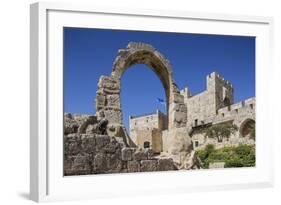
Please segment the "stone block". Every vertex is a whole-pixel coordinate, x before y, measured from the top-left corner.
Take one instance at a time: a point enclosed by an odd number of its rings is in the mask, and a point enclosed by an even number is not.
[[[118,151],[112,154],[107,154],[106,159],[106,164],[107,168],[106,173],[119,173],[122,169],[121,152],[122,151]]]
[[[72,169],[74,157],[66,155],[64,157],[64,166],[63,164],[64,168],[64,174],[65,176],[73,174],[73,169]]]
[[[85,131],[86,134],[95,134],[96,132],[96,125],[88,125]]]
[[[209,169],[221,169],[225,167],[225,162],[214,162],[209,164]]]
[[[107,169],[107,164],[106,155],[102,153],[97,153],[99,154],[95,155],[94,159],[93,168],[93,172],[96,173],[104,173],[106,172],[108,168]]]
[[[167,134],[167,141],[168,147],[167,151],[168,153],[173,155],[177,155],[182,152],[189,153],[192,151],[192,142],[188,132],[190,131],[186,128],[173,128],[175,129],[170,129]]]
[[[121,150],[121,148],[120,144],[116,141],[114,137],[113,136],[111,140],[103,149],[103,151],[107,153],[113,153],[117,152]]]
[[[173,98],[173,102],[176,103],[183,103],[184,101],[184,96],[178,93],[174,93]]]
[[[107,125],[107,129],[106,130],[107,134],[111,137],[124,137],[124,133],[122,129],[122,126],[118,123],[111,123]]]
[[[173,160],[169,158],[165,159],[159,159],[158,162],[158,171],[165,171],[172,170],[176,170],[176,166],[174,164]]]
[[[109,110],[104,110],[104,114],[106,119],[107,119],[109,123],[114,124],[114,123],[121,124],[122,124],[122,112],[120,110],[112,109],[107,109]]]
[[[125,161],[129,161],[133,159],[133,150],[130,148],[125,147],[124,149],[123,147],[121,154],[122,152],[121,157],[122,155],[122,160]]]
[[[97,117],[95,116],[84,116],[79,119],[79,124],[78,133],[83,134],[81,133],[86,133],[86,130],[89,125],[92,125],[97,124]]]
[[[177,111],[179,112],[175,112],[174,115],[175,122],[180,123],[186,123],[186,120],[187,116],[185,112]]]
[[[136,150],[133,154],[133,159],[138,161],[143,160],[144,160],[148,159],[147,152],[146,151],[142,149],[140,149]]]
[[[95,148],[96,143],[95,142],[95,136],[93,135],[84,134],[82,135],[81,136],[81,152],[91,154],[95,153],[96,149]]]
[[[64,153],[68,155],[77,155],[81,150],[81,140],[77,137],[72,138],[68,137],[64,137]]]
[[[106,135],[96,135],[96,147],[99,151],[100,150],[107,145],[110,141],[110,137]]]
[[[105,105],[106,99],[105,95],[97,95],[96,98],[96,108],[97,110],[104,107]]]
[[[129,161],[127,162],[127,166],[128,172],[139,172],[140,170],[140,163],[138,161],[132,160],[134,161]]]
[[[72,133],[76,133],[78,130],[79,124],[72,118],[64,117],[64,134],[67,135]]]
[[[73,174],[77,175],[78,174],[90,174],[91,172],[91,162],[90,155],[85,155],[77,154],[79,155],[75,156],[73,163],[72,170]]]
[[[152,159],[153,157],[153,149],[149,148],[147,148],[146,147],[145,152],[147,155],[147,159]]]
[[[117,107],[115,108],[120,108],[120,96],[117,94],[113,94],[109,95],[109,93],[106,97],[106,105],[109,107],[113,107],[111,108]]]
[[[142,160],[140,163],[141,166],[140,167],[141,172],[152,171],[157,171],[157,160]]]
[[[107,89],[108,91],[113,90],[120,90],[120,83],[114,78],[106,76],[101,76],[98,84],[98,87],[101,88]]]

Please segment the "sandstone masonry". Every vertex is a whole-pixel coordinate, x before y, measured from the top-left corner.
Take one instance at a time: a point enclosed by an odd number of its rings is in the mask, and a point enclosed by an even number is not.
[[[77,121],[69,113],[64,116],[66,121],[72,121],[73,124],[66,124],[64,129],[68,131],[64,136],[64,176],[73,175],[105,174],[112,173],[123,173],[136,172],[157,171],[178,170],[177,166],[170,157],[163,159],[155,158],[151,149],[145,148],[147,149],[127,147],[122,141],[118,140],[118,137],[111,137],[107,135],[101,135],[93,133],[85,133],[85,131],[79,134],[78,129],[71,129],[76,125]],[[79,119],[87,120],[93,116],[79,116]]]
[[[187,115],[186,124],[186,128],[191,136],[194,149],[202,148],[207,144],[215,144],[218,148],[228,145],[237,145],[241,143],[246,144],[255,144],[255,140],[249,138],[249,127],[255,124],[255,98],[250,98],[234,104],[234,89],[231,83],[220,76],[215,72],[214,72],[206,76],[206,90],[196,95],[192,95],[188,87],[187,87],[180,91],[180,95],[184,100],[184,104]],[[155,135],[158,139],[158,151],[161,149],[161,152],[167,152],[169,143],[167,138],[172,137],[166,127],[157,126],[167,119],[164,113],[162,114],[160,119],[157,114],[159,110],[155,114],[145,115],[137,117],[132,117],[129,119],[130,129],[130,134],[135,143],[140,147],[144,146],[144,142],[149,142],[152,146],[153,142],[153,129],[157,130],[159,134]],[[231,123],[237,126],[238,130],[235,134],[231,135],[230,139],[225,139],[220,143],[215,139],[208,139],[205,135],[206,128],[219,123]],[[139,139],[147,139],[145,141]]]
[[[210,142],[218,147],[228,145],[249,144],[255,144],[255,141],[249,138],[249,128],[255,124],[255,98],[251,98],[238,103],[234,104],[234,88],[230,83],[214,72],[206,77],[206,90],[194,96],[187,87],[182,90],[178,88],[173,78],[172,66],[164,56],[149,44],[130,42],[125,49],[120,49],[112,67],[112,72],[107,76],[101,76],[99,80],[95,99],[96,115],[92,116],[86,115],[73,115],[68,113],[64,114],[64,175],[99,174],[173,170],[182,169],[198,169],[202,167],[200,160],[196,155],[195,150],[203,147]],[[123,119],[120,96],[121,90],[121,77],[128,68],[135,64],[145,64],[156,73],[163,85],[166,94],[167,110],[166,115],[158,111],[154,114],[130,117],[130,136],[123,125]],[[214,139],[209,139],[204,135],[206,128],[221,123],[231,123],[239,127],[238,131],[227,140],[219,143]]]

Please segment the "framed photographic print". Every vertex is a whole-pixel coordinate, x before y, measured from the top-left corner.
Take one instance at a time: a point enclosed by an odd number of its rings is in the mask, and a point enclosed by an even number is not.
[[[64,200],[135,195],[153,193],[168,193],[273,186],[273,168],[272,153],[273,135],[269,129],[271,116],[266,110],[270,103],[267,90],[270,89],[272,33],[273,20],[268,17],[241,16],[218,14],[207,14],[178,11],[164,11],[112,8],[97,8],[93,5],[46,3],[31,4],[31,149],[30,153],[31,169],[30,198],[36,201]]]

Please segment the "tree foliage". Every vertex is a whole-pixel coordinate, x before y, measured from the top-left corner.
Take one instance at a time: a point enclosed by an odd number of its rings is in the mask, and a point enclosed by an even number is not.
[[[207,128],[205,136],[209,137],[210,138],[217,138],[218,142],[222,142],[223,140],[223,138],[229,138],[231,134],[234,134],[238,129],[236,125],[231,124],[227,123],[228,124],[220,124],[212,125],[211,127]]]
[[[250,138],[255,140],[255,124],[252,124],[249,129]]]

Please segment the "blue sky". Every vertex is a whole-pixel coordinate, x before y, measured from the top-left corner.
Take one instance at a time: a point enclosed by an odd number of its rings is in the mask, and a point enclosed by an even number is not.
[[[130,41],[147,43],[152,45],[166,57],[170,62],[172,66],[175,81],[181,90],[188,85],[193,95],[206,90],[206,76],[211,72],[215,71],[233,84],[235,102],[251,97],[255,96],[255,38],[251,37],[187,34],[155,32],[131,31],[91,29],[73,28],[64,28],[64,112],[87,114],[95,114],[95,108],[94,101],[96,94],[98,80],[101,75],[110,75],[113,63],[119,48],[125,48]],[[129,115],[138,115],[155,112],[156,109],[165,110],[165,108],[157,102],[157,98],[165,99],[164,89],[158,77],[145,65],[135,65],[128,69],[123,76],[121,82],[121,103],[124,115],[123,118],[125,125],[128,126],[128,119]]]

